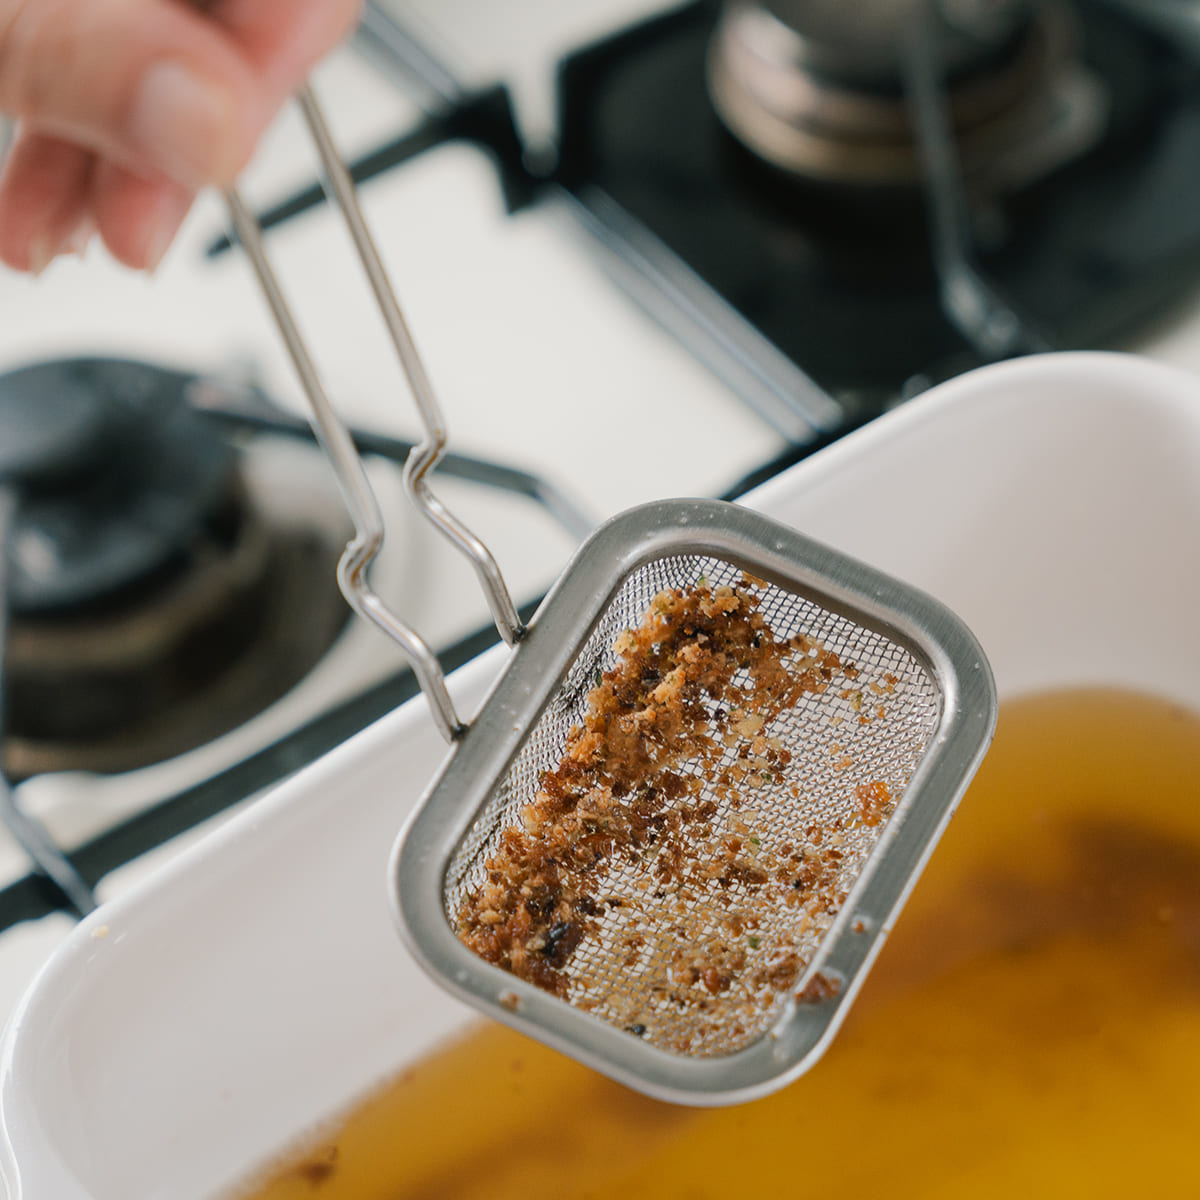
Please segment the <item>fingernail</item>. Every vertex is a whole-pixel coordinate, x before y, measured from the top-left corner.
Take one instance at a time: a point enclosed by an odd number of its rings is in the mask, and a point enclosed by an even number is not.
[[[156,271],[174,240],[190,208],[193,198],[190,193],[168,193],[162,199],[147,237],[145,257],[145,269],[152,274]]]
[[[202,79],[178,62],[161,62],[148,69],[138,87],[127,128],[135,147],[150,158],[164,173],[195,190],[208,184],[229,182],[237,166],[233,143],[234,108],[232,96],[221,87]]]
[[[73,254],[82,258],[90,242],[97,232],[96,224],[90,214],[84,214],[65,236],[56,237],[45,231],[38,234],[31,240],[28,253],[29,269],[34,277],[40,276],[57,257],[64,254]]]
[[[61,244],[60,253],[73,254],[83,259],[92,240],[98,232],[96,224],[91,215],[85,215]]]
[[[44,232],[35,236],[30,243],[28,253],[29,270],[34,277],[41,276],[56,256],[58,243]]]

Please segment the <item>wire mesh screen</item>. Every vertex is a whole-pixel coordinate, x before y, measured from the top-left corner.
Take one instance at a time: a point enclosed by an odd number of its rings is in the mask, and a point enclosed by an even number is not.
[[[806,968],[860,874],[938,725],[941,696],[931,674],[905,648],[873,630],[779,586],[751,579],[730,562],[693,555],[655,560],[626,579],[452,860],[444,884],[445,912],[462,937],[465,908],[487,920],[501,920],[502,860],[516,837],[529,846],[529,806],[544,796],[586,719],[599,681],[620,668],[619,638],[642,625],[659,594],[669,590],[748,593],[776,643],[787,643],[785,668],[809,682],[767,721],[737,704],[746,673],[722,697],[704,696],[707,754],[671,762],[673,790],[653,781],[655,807],[640,836],[605,859],[589,860],[585,895],[576,887],[575,909],[548,915],[526,945],[510,950],[519,973],[557,991],[566,1001],[668,1052],[709,1057],[739,1051],[767,1034],[804,979]],[[605,821],[647,805],[637,786],[606,796]],[[503,897],[520,919],[553,901],[526,886],[524,895]],[[574,813],[579,830],[596,828],[600,816]],[[570,850],[548,869],[570,875]],[[479,902],[489,888],[496,893],[496,912]],[[673,840],[686,839],[686,867]],[[486,930],[495,946],[500,932]]]

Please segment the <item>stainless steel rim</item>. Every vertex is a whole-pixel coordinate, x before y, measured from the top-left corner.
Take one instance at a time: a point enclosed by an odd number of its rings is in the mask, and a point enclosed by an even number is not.
[[[609,521],[581,548],[534,618],[527,637],[397,841],[389,868],[392,903],[400,932],[418,961],[457,995],[494,1017],[662,1100],[701,1105],[724,1104],[758,1097],[805,1071],[828,1044],[991,739],[997,710],[994,682],[981,648],[962,622],[933,598],[747,509],[716,501],[657,502]],[[840,979],[841,991],[820,1004],[790,1004],[769,1034],[742,1052],[720,1058],[695,1059],[663,1053],[484,962],[459,942],[436,900],[453,854],[569,668],[574,656],[623,579],[652,559],[683,553],[714,555],[887,633],[930,667],[943,694],[941,723],[884,836],[807,971]]]

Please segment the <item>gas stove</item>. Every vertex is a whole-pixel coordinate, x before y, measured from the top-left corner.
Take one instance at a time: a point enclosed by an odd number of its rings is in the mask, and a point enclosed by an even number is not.
[[[699,5],[574,57],[564,69],[561,178],[570,190],[618,239],[622,228],[644,230],[808,374],[855,419],[983,361],[1036,350],[1102,345],[1129,335],[1192,288],[1200,262],[1200,217],[1185,201],[1200,83],[1195,63],[1145,22],[1101,2],[942,4],[923,22],[924,0],[886,0],[848,18],[845,6],[801,0]]]
[[[935,382],[985,361],[1049,347],[1129,347],[1200,371],[1200,218],[1191,202],[1200,154],[1200,35],[1171,25],[1171,5],[1015,0],[873,0],[850,24],[830,0],[710,3],[380,0],[316,79],[447,415],[452,449],[436,488],[490,544],[518,600],[531,606],[592,524],[636,502],[673,495],[732,495]],[[154,280],[124,273],[96,250],[35,280],[1,275],[0,420],[35,436],[0,447],[8,555],[3,759],[8,817],[21,836],[0,843],[0,1008],[7,1009],[93,889],[101,899],[120,891],[234,809],[416,692],[398,654],[340,606],[332,568],[348,526],[328,468],[304,430],[303,401],[241,256],[224,241],[221,204],[204,197]],[[398,467],[420,429],[340,227],[323,202],[299,121],[284,114],[245,180],[336,404],[356,428],[390,531],[373,583],[455,665],[495,638],[471,574],[406,505]],[[30,870],[30,852],[64,852],[75,877]]]

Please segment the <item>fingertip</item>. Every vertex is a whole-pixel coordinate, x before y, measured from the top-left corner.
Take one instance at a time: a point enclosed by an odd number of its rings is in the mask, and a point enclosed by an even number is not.
[[[88,205],[91,175],[96,163],[93,155],[78,146],[28,130],[19,131],[0,172],[0,261],[17,270],[40,273],[79,236],[79,232],[90,212]]]
[[[75,225],[64,235],[43,232],[35,236],[30,244],[28,252],[28,270],[35,278],[41,275],[58,257],[70,255],[82,258],[91,242],[98,232],[95,221],[90,212],[84,210]]]
[[[194,192],[163,175],[149,180],[112,163],[103,163],[98,167],[92,186],[91,210],[95,215],[99,231],[110,253],[123,265],[152,272],[158,267],[178,232],[193,202]]]
[[[77,143],[146,176],[162,172],[188,187],[228,184],[244,162],[265,121],[272,94],[254,60],[230,31],[181,0],[57,0],[53,3],[24,3],[19,40],[6,40],[0,74],[0,108],[14,112],[46,134]],[[5,0],[0,0],[0,29],[3,33]]]
[[[63,242],[61,253],[83,258],[98,233],[98,227],[92,212],[86,211],[73,230]]]

